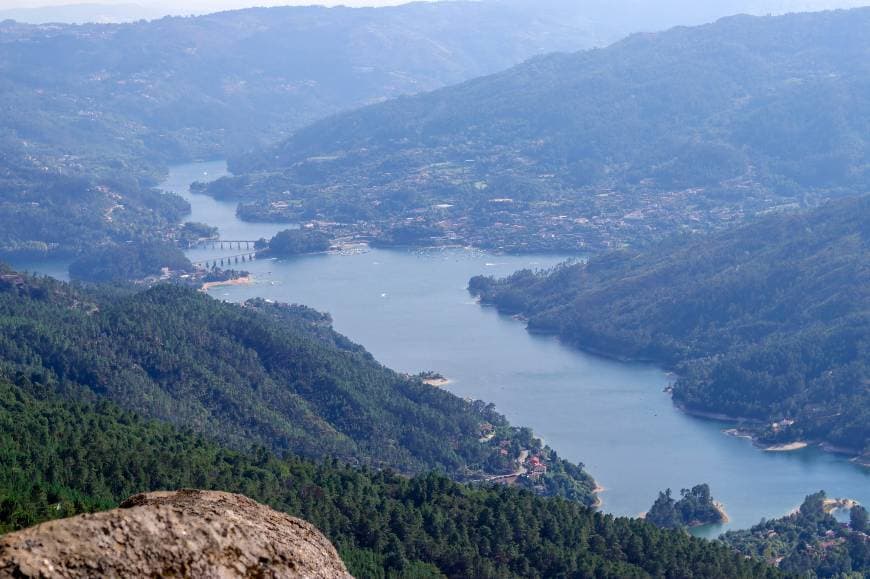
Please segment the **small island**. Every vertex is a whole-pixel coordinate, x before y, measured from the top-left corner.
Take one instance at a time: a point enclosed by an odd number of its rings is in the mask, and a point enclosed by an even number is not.
[[[312,253],[321,253],[329,250],[332,245],[332,240],[330,234],[314,229],[288,229],[278,233],[270,240],[261,239],[256,244],[257,253],[258,257],[288,257]]]
[[[727,522],[728,518],[722,505],[714,500],[708,484],[699,484],[690,489],[681,489],[681,499],[675,500],[672,496],[671,489],[661,492],[645,518],[657,526],[664,528],[690,528],[712,524],[721,524]]]

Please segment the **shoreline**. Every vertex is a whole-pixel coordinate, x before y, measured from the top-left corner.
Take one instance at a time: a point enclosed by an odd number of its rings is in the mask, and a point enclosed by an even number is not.
[[[725,508],[724,504],[719,501],[714,501],[713,504],[714,508],[720,517],[720,520],[716,522],[708,522],[692,524],[686,524],[685,529],[693,529],[710,526],[716,526],[728,524],[732,521]],[[635,518],[642,519],[646,519],[648,512],[644,511],[637,514]]]
[[[773,445],[762,448],[766,452],[791,452],[804,449],[808,447],[809,443],[802,441],[797,441],[790,443]]]
[[[453,383],[452,380],[445,378],[434,378],[430,379],[425,379],[421,381],[425,384],[437,388],[442,388],[447,386]]]
[[[760,441],[752,431],[738,428],[722,429],[723,435],[750,440],[755,447],[764,452],[783,453],[800,451],[811,447],[815,447],[828,454],[836,454],[847,457],[850,462],[860,467],[870,469],[870,458],[856,450],[832,445],[824,441],[812,440],[773,444],[767,444]]]
[[[721,431],[726,435],[751,439],[755,447],[764,452],[793,452],[815,446],[828,453],[848,456],[850,462],[861,468],[870,469],[870,457],[858,450],[838,447],[826,441],[797,441],[774,445],[767,445],[759,441],[757,436],[752,433],[733,428]],[[557,332],[531,328],[526,323],[526,330],[532,334],[553,337],[562,343],[585,353],[605,359],[629,364],[654,365],[669,374],[675,375],[676,367],[663,361],[616,354],[579,344],[562,338]],[[706,420],[712,420],[736,424],[763,425],[764,421],[758,419],[691,409],[675,401],[674,406],[684,414]],[[482,307],[492,307],[501,313],[517,320],[524,320],[524,315],[501,312],[496,304],[484,301],[477,295],[476,300]],[[672,383],[665,391],[672,395]]]
[[[453,243],[437,244],[393,244],[373,237],[370,233],[356,232],[349,235],[341,236],[351,244],[363,244],[373,249],[414,251],[423,250],[462,249],[466,250],[484,252],[494,255],[521,256],[534,255],[563,257],[567,260],[578,259],[586,259],[597,250],[575,247],[526,249],[520,244],[514,245],[507,248],[478,246],[463,239],[457,240]],[[260,219],[247,216],[238,216],[239,221],[248,224],[289,225],[300,225],[306,220],[284,218],[276,219]],[[210,195],[206,190],[198,193],[220,202],[243,203],[243,199],[233,196],[227,197]],[[607,251],[606,247],[600,247],[597,251]]]
[[[593,509],[600,509],[604,503],[603,499],[600,495],[608,489],[597,482],[596,482],[596,485],[592,492],[595,497],[595,501],[592,506]]]
[[[845,498],[828,498],[823,501],[823,508],[828,514],[832,514],[834,511],[841,510],[849,510],[854,507],[861,505],[857,500]]]
[[[742,424],[765,424],[761,420],[743,417],[734,416],[722,413],[718,413],[691,409],[680,403],[674,401],[674,406],[679,410],[685,414],[703,419]],[[742,432],[743,437],[752,437],[752,435],[746,432]]]
[[[714,506],[716,510],[719,514],[721,518],[720,522],[715,524],[727,524],[731,522],[730,516],[728,514],[725,508],[724,504],[719,501],[714,501]]]
[[[249,285],[253,283],[253,279],[251,276],[247,276],[223,281],[205,282],[200,286],[200,291],[207,292],[212,288],[223,287],[236,286]]]

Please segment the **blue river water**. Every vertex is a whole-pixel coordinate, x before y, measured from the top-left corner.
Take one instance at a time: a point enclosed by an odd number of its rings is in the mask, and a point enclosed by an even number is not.
[[[254,296],[311,306],[333,314],[336,329],[368,348],[382,363],[400,371],[436,370],[452,380],[447,388],[455,394],[493,402],[514,424],[529,426],[564,458],[583,463],[604,488],[602,510],[632,517],[648,509],[660,490],[685,488],[701,482],[709,483],[715,497],[723,503],[732,521],[726,525],[696,530],[697,535],[714,536],[729,528],[746,528],[762,519],[780,516],[797,506],[805,495],[824,488],[831,497],[849,497],[870,505],[870,470],[851,464],[846,458],[811,448],[785,453],[764,452],[749,441],[724,435],[727,423],[691,417],[675,409],[664,389],[670,383],[667,373],[653,366],[612,361],[566,347],[554,338],[527,333],[522,323],[475,303],[465,288],[470,277],[480,274],[503,276],[522,268],[548,268],[571,256],[506,256],[459,248],[421,251],[375,250],[357,253],[314,255],[285,260],[261,260],[243,265],[254,276],[251,285],[216,287],[209,292],[216,298],[240,302]],[[243,223],[235,217],[235,205],[187,193],[191,181],[213,179],[227,172],[222,161],[175,166],[163,187],[186,197],[193,204],[190,219],[216,225],[225,239],[254,239],[271,236],[288,225]],[[59,276],[63,264],[26,264],[32,269]],[[193,260],[221,256],[220,250],[200,249],[189,252]]]

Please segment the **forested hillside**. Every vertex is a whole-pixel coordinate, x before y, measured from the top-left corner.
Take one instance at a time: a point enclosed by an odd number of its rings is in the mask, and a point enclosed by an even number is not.
[[[719,413],[762,421],[750,430],[769,443],[823,440],[857,454],[870,453],[870,236],[870,196],[830,203],[814,211],[768,216],[749,225],[710,236],[690,236],[649,250],[613,252],[591,260],[586,264],[567,265],[548,272],[521,271],[504,280],[474,278],[470,290],[504,311],[528,316],[531,330],[552,332],[579,347],[621,357],[656,361],[676,368],[679,375],[673,390],[674,401],[691,410]]]
[[[389,238],[392,229],[414,222],[421,232],[416,244],[463,243],[514,251],[598,249],[648,241],[678,231],[720,227],[778,206],[806,206],[848,192],[863,192],[867,180],[870,64],[865,56],[870,46],[870,8],[856,10],[768,17],[733,16],[708,25],[633,36],[605,49],[535,58],[508,71],[430,93],[400,99],[332,117],[302,129],[276,148],[234,160],[233,171],[247,173],[211,184],[212,195],[247,201],[242,214],[251,219],[334,219],[359,224],[361,234]]]
[[[82,143],[93,149],[143,146],[150,157],[167,161],[221,153],[231,146],[269,142],[295,128],[333,113],[395,96],[432,89],[506,68],[531,56],[555,50],[573,50],[601,43],[590,23],[571,2],[552,0],[542,3],[523,0],[506,3],[478,2],[417,3],[399,7],[371,9],[308,7],[255,8],[193,17],[172,17],[126,24],[26,25],[8,21],[0,24],[0,77],[3,127],[15,136],[30,143],[46,143],[73,154],[83,155]],[[121,135],[123,140],[100,143],[100,138]]]
[[[424,3],[381,9],[294,7],[243,10],[190,18],[175,17],[117,25],[29,25],[0,21],[0,245],[0,254],[78,253],[92,245],[168,235],[186,205],[175,197],[162,197],[150,190],[167,164],[198,158],[219,158],[229,151],[275,141],[307,123],[333,113],[396,96],[431,89],[506,68],[533,55],[554,50],[572,50],[602,42],[572,2],[553,0],[545,4],[523,0],[504,5],[474,2]]]
[[[785,517],[763,522],[747,530],[731,531],[722,536],[722,541],[743,553],[778,565],[784,572],[796,574],[812,572],[819,577],[866,577],[870,572],[870,536],[867,532],[867,508],[842,499],[831,499],[822,491],[808,496],[800,507]],[[849,508],[849,524],[843,524],[832,514],[834,509]]]
[[[280,459],[263,448],[242,452],[227,449],[184,430],[146,420],[105,401],[95,403],[60,399],[35,375],[19,372],[0,378],[0,533],[46,520],[113,507],[132,494],[144,491],[195,487],[238,492],[314,523],[337,545],[351,572],[358,577],[543,577],[579,575],[606,577],[778,577],[778,572],[760,563],[746,561],[728,548],[674,532],[662,531],[647,523],[597,514],[571,501],[541,498],[517,489],[464,487],[434,473],[410,480],[392,473],[353,468],[333,462],[316,463],[292,457]]]
[[[535,482],[540,493],[563,495],[592,505],[594,480],[578,466],[569,464],[534,439],[528,430],[512,428],[492,407],[480,402],[472,403],[381,366],[362,348],[332,330],[330,317],[301,306],[286,306],[255,300],[241,306],[220,302],[194,290],[166,285],[135,294],[128,290],[78,289],[51,279],[35,279],[0,270],[0,369],[20,373],[73,400],[105,398],[127,409],[190,429],[238,449],[258,444],[276,451],[314,458],[335,457],[352,464],[391,467],[407,474],[438,470],[462,481],[515,472],[521,450],[547,457],[552,467],[545,481]]]
[[[656,30],[677,24],[696,24],[741,11],[764,13],[819,6],[819,2],[733,0],[713,6],[687,0],[660,3],[551,0],[492,0],[484,2],[417,3],[382,9],[299,7],[242,10],[195,17],[174,17],[125,24],[31,25],[0,21],[0,255],[78,253],[93,245],[172,236],[181,201],[149,190],[168,163],[242,153],[283,139],[307,124],[341,111],[494,73],[538,54],[601,46],[639,30]],[[658,81],[619,88],[619,83],[633,76],[646,41],[629,41],[626,61],[606,76],[583,64],[592,55],[548,58],[501,77],[457,89],[458,100],[404,99],[387,106],[387,129],[415,148],[405,155],[382,155],[384,132],[367,130],[382,121],[337,117],[324,134],[324,143],[338,126],[351,131],[362,129],[376,147],[355,176],[336,170],[333,153],[298,156],[310,132],[302,132],[287,146],[296,152],[278,154],[279,167],[311,156],[300,170],[256,185],[264,191],[305,198],[304,217],[322,214],[353,220],[386,211],[391,217],[441,198],[474,198],[473,205],[460,204],[469,224],[434,228],[434,236],[457,235],[476,244],[524,250],[594,247],[618,236],[609,220],[635,210],[619,196],[577,205],[576,185],[615,171],[595,164],[611,155],[607,138],[585,150],[559,131],[595,130],[625,116],[627,133],[637,130],[638,116],[674,99],[659,95],[635,108],[623,91],[659,94]],[[554,216],[592,211],[596,203],[607,209],[608,224],[577,231],[572,222],[551,223]],[[700,80],[684,73],[718,65],[706,58],[688,59],[678,72],[651,66],[649,78]],[[241,213],[255,219],[294,218],[260,200]],[[385,189],[362,204],[348,203],[346,188],[365,185]],[[523,212],[537,215],[527,233],[497,229]],[[339,193],[322,194],[320,170],[338,174]],[[809,75],[809,85],[819,90],[838,80],[825,69]],[[623,100],[610,117],[593,109],[613,96]],[[714,145],[711,153],[739,166],[741,155]],[[416,150],[416,135],[442,134],[442,141],[425,140],[426,154]],[[683,134],[672,138],[682,160],[689,148]],[[571,239],[541,234],[545,223],[550,230],[570,229]],[[551,210],[526,204],[546,193]],[[515,205],[489,205],[489,198],[514,197]],[[855,106],[848,93],[826,106]],[[375,197],[396,198],[373,213]],[[476,165],[429,165],[475,158]],[[553,166],[570,178],[551,183]],[[397,237],[389,227],[374,234],[388,240]],[[577,93],[591,95],[588,103],[571,104]],[[652,176],[673,173],[667,160]],[[276,157],[256,153],[257,166]],[[735,91],[726,83],[718,88],[726,98]],[[709,86],[696,93],[699,103],[708,98]],[[587,119],[563,123],[561,119],[588,114]],[[425,217],[433,223],[444,221],[441,213]],[[622,48],[607,51],[620,61]],[[643,178],[630,168],[631,183]],[[695,161],[677,160],[676,170]],[[430,234],[413,243],[432,243]],[[528,80],[535,88],[514,86]],[[650,133],[663,128],[653,120]],[[834,151],[835,164],[846,155]],[[373,180],[352,181],[371,174]]]
[[[190,210],[189,204],[178,196],[162,193],[142,184],[139,179],[149,171],[137,163],[110,162],[104,158],[89,161],[67,159],[69,166],[55,166],[52,159],[33,152],[3,149],[10,142],[4,140],[0,126],[0,255],[12,254],[26,256],[70,255],[103,243],[124,243],[129,240],[171,235],[172,230]]]

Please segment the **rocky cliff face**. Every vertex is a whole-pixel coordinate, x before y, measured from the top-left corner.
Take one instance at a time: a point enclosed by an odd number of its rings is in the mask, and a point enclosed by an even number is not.
[[[184,490],[136,495],[127,500],[116,510],[46,523],[23,531],[0,537],[0,577],[78,578],[83,577],[194,577],[198,578],[279,577],[314,579],[351,578],[331,543],[313,525],[274,511],[245,497],[221,492]]]

